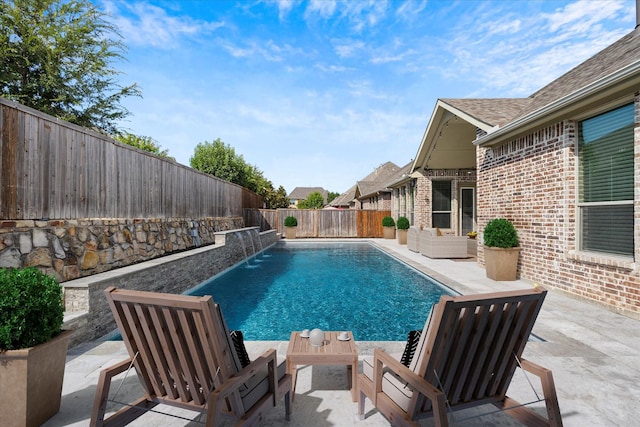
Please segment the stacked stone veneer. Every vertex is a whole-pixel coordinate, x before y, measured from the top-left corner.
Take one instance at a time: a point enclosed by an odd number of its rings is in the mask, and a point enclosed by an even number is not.
[[[634,259],[580,252],[576,245],[577,226],[577,168],[576,143],[578,122],[567,120],[544,128],[534,133],[499,146],[477,149],[478,178],[477,187],[479,241],[482,241],[482,230],[491,218],[503,217],[512,221],[517,229],[521,248],[518,270],[520,277],[596,302],[635,318],[640,318],[640,279]],[[636,129],[635,133],[636,171],[640,170],[640,134],[638,126],[638,103],[636,99]],[[635,258],[639,256],[640,234],[636,225]],[[484,265],[483,247],[478,245],[478,261]],[[636,173],[636,196],[640,189],[640,178]],[[636,200],[636,224],[639,216]]]
[[[155,258],[196,246],[214,244],[214,234],[219,231],[243,228],[243,220],[239,217],[226,218],[174,219],[168,218],[134,219],[90,219],[34,221],[0,221],[0,267],[22,267],[35,266],[62,282],[102,272]]]
[[[104,290],[109,287],[113,287],[179,294],[192,288],[275,243],[280,237],[274,229],[260,233],[257,227],[215,233],[216,244],[170,255],[156,259],[63,283],[65,300],[65,328],[74,330],[70,346],[101,337],[115,330],[115,322],[104,295]]]

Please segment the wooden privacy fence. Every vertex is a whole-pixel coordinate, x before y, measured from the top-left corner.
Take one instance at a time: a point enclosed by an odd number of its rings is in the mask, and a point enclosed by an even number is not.
[[[185,218],[242,216],[242,208],[263,208],[262,198],[246,189],[171,161],[114,141],[106,136],[60,120],[14,102],[0,98],[0,219],[9,220],[34,219],[115,218]]]
[[[288,215],[296,217],[298,224],[295,237],[306,238],[376,238],[383,237],[382,218],[391,215],[390,211],[354,210],[326,210],[282,209],[273,210],[257,209],[244,209],[244,221],[246,226],[259,226],[261,230],[276,229],[278,233],[285,233],[284,220]]]

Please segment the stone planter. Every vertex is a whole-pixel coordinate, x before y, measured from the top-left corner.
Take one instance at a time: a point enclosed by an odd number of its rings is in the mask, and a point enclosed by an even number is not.
[[[407,230],[405,229],[398,229],[397,231],[397,235],[398,243],[402,245],[406,245],[407,243]]]
[[[498,281],[512,281],[516,280],[518,259],[519,253],[521,248],[497,248],[484,246],[484,252],[486,275],[489,278]]]
[[[16,350],[10,350],[0,354],[0,414],[0,425],[4,427],[17,427],[21,426],[32,427],[40,426],[59,411],[68,343],[73,331],[65,331],[47,342],[31,348]]]
[[[383,235],[385,239],[394,239],[395,237],[395,231],[396,231],[395,227],[393,227],[383,226]]]
[[[286,239],[295,239],[296,237],[296,231],[297,227],[285,227],[285,235]]]

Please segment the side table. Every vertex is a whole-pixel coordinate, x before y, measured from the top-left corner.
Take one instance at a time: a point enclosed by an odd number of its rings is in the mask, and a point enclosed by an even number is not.
[[[339,340],[338,336],[341,332],[329,331],[324,331],[324,341],[323,345],[318,347],[312,346],[308,338],[302,338],[299,331],[293,331],[291,335],[286,355],[287,373],[292,374],[292,389],[293,393],[291,399],[294,400],[297,375],[297,371],[298,365],[346,365],[351,377],[351,392],[353,402],[357,401],[357,385],[358,363],[358,355],[352,332],[347,332],[349,340]]]

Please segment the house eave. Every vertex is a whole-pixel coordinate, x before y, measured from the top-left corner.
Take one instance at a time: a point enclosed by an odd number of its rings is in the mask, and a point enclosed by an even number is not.
[[[450,121],[456,121],[460,120],[464,123],[467,123],[475,128],[479,128],[487,132],[496,129],[493,125],[482,121],[474,117],[462,110],[449,104],[441,99],[438,99],[424,133],[414,161],[411,168],[411,172],[424,168],[426,165],[433,169],[433,165],[428,165],[429,160],[436,149],[437,144],[441,134]],[[444,166],[438,166],[438,168],[455,168],[455,165],[448,164]],[[468,165],[458,165],[458,167],[465,167]]]
[[[365,195],[358,196],[357,200],[361,201],[363,200],[370,199],[368,198],[379,196],[383,194],[390,193],[392,189],[388,188],[377,190],[375,192],[369,193]]]
[[[472,142],[477,146],[487,147],[501,144],[539,128],[569,117],[573,119],[580,119],[587,111],[596,108],[604,109],[614,104],[633,99],[640,89],[640,60],[619,70],[549,104],[500,128],[492,129],[485,135]]]

